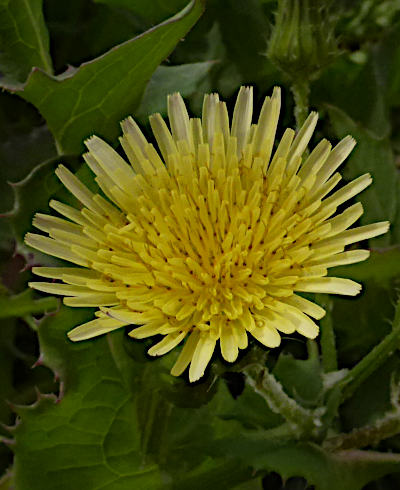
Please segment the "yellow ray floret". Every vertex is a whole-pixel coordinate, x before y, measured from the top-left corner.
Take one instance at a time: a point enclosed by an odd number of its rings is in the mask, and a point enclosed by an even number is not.
[[[241,88],[231,122],[224,102],[215,94],[205,95],[202,119],[190,119],[180,94],[172,94],[168,100],[170,129],[159,114],[151,116],[150,123],[161,154],[146,139],[132,117],[123,121],[121,144],[128,158],[129,164],[106,143],[95,136],[86,141],[88,152],[83,156],[103,194],[93,193],[78,178],[61,164],[56,172],[61,181],[82,204],[79,210],[57,201],[49,203],[62,217],[37,214],[33,224],[47,235],[27,233],[25,240],[31,247],[73,263],[74,267],[35,267],[33,272],[54,282],[32,282],[30,286],[44,292],[63,295],[66,305],[100,307],[95,319],[72,330],[68,336],[74,341],[87,339],[127,325],[136,325],[129,335],[136,338],[163,336],[149,351],[152,356],[164,355],[185,340],[171,373],[179,376],[190,364],[189,377],[193,382],[203,375],[218,342],[224,359],[230,363],[236,360],[239,350],[248,347],[248,333],[267,347],[278,347],[282,334],[298,333],[310,339],[318,335],[317,321],[325,315],[323,308],[295,293],[306,292],[357,295],[362,286],[350,280],[327,276],[328,268],[368,259],[368,250],[345,250],[345,246],[380,235],[388,230],[389,222],[383,222],[349,229],[362,215],[363,207],[359,202],[336,214],[338,207],[366,188],[371,182],[370,174],[366,174],[335,190],[341,178],[337,171],[356,143],[349,135],[332,149],[328,141],[322,140],[309,155],[305,154],[317,122],[317,114],[312,112],[297,134],[288,128],[273,152],[281,101],[279,87],[265,100],[257,124],[252,124],[252,88]]]

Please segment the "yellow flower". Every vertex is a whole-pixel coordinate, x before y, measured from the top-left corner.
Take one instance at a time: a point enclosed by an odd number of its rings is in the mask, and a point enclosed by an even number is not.
[[[369,250],[345,250],[345,246],[382,234],[388,230],[389,222],[382,222],[347,230],[363,213],[362,204],[356,203],[334,217],[338,207],[371,184],[371,175],[366,174],[332,192],[341,179],[337,169],[354,147],[355,141],[348,135],[333,150],[328,140],[322,140],[308,156],[303,156],[317,123],[317,113],[311,113],[297,135],[287,128],[275,150],[274,144],[280,108],[280,89],[275,87],[272,96],[266,98],[257,124],[252,124],[252,89],[241,87],[230,125],[226,104],[215,94],[205,95],[202,119],[190,118],[180,95],[176,93],[167,99],[171,132],[159,114],[151,116],[150,123],[160,151],[160,156],[130,117],[123,121],[121,143],[130,164],[96,135],[85,142],[89,152],[83,155],[102,193],[93,193],[74,175],[61,164],[55,172],[70,192],[83,204],[80,210],[54,200],[49,205],[65,218],[36,214],[33,224],[49,236],[27,233],[25,241],[29,246],[72,263],[79,267],[34,267],[34,274],[60,282],[34,282],[29,285],[39,291],[63,295],[65,305],[77,307],[99,307],[95,319],[72,330],[68,335],[72,341],[87,339],[127,325],[138,325],[129,334],[137,339],[161,334],[164,338],[150,348],[149,355],[163,355],[186,339],[171,373],[179,376],[190,363],[189,378],[193,382],[202,376],[219,339],[222,356],[228,362],[236,361],[238,350],[248,347],[248,333],[267,347],[278,347],[282,334],[299,333],[308,338],[317,337],[318,327],[311,318],[319,320],[326,313],[321,307],[295,293],[304,292],[356,295],[362,287],[351,280],[327,276],[327,268],[366,260]]]

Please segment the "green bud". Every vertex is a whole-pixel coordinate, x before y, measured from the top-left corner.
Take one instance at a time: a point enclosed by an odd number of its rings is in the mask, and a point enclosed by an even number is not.
[[[268,55],[272,62],[276,65],[292,79],[308,80],[316,76],[319,71],[332,61],[339,53],[334,33],[335,20],[329,9],[330,0],[279,0],[275,23],[268,48]]]

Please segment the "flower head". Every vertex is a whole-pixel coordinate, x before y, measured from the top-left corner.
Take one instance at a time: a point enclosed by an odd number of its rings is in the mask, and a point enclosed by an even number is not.
[[[278,347],[282,334],[299,333],[308,338],[315,338],[319,332],[316,323],[326,313],[322,308],[296,293],[305,292],[356,295],[362,287],[351,280],[326,276],[328,268],[364,260],[370,255],[367,250],[344,251],[345,246],[387,232],[388,223],[384,222],[348,229],[363,213],[362,205],[357,202],[335,216],[338,207],[366,188],[372,181],[368,173],[334,191],[341,179],[337,169],[351,151],[356,142],[347,136],[333,150],[328,140],[322,140],[308,156],[303,156],[317,123],[317,114],[312,112],[299,132],[287,128],[275,149],[274,144],[280,108],[280,89],[275,87],[272,96],[266,98],[257,124],[252,124],[252,88],[240,88],[231,124],[226,107],[216,94],[205,95],[202,119],[190,119],[180,94],[168,98],[170,130],[159,114],[151,116],[150,123],[161,154],[146,139],[131,117],[123,121],[121,143],[130,163],[95,135],[86,142],[88,152],[83,156],[101,190],[94,194],[73,174],[60,164],[56,172],[61,181],[82,204],[81,210],[54,200],[49,205],[63,217],[37,214],[32,223],[49,236],[27,233],[26,243],[41,251],[73,263],[75,267],[34,267],[33,273],[58,282],[32,282],[30,286],[44,292],[63,295],[65,305],[77,307],[98,307],[96,319],[72,329],[68,336],[74,341],[87,339],[127,325],[137,325],[129,334],[137,339],[162,334],[162,339],[149,349],[150,355],[163,355],[185,341],[171,373],[179,376],[190,363],[189,378],[193,382],[202,376],[218,340],[224,360],[234,362],[239,350],[248,347],[248,333],[267,347]]]

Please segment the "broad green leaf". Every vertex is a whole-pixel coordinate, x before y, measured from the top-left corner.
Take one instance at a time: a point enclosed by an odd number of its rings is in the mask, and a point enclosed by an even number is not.
[[[16,488],[20,490],[52,488],[64,489],[81,488],[119,490],[135,488],[158,488],[160,484],[160,473],[154,464],[143,464],[140,448],[140,430],[136,413],[134,387],[127,385],[116,361],[111,355],[106,336],[89,342],[73,344],[66,339],[66,331],[91,317],[93,312],[83,309],[64,308],[56,315],[48,318],[40,325],[39,334],[43,360],[63,381],[59,401],[52,395],[42,395],[33,406],[16,408],[21,421],[14,430],[15,444],[13,448],[15,455],[14,475]]]
[[[6,295],[0,295],[0,318],[15,317],[22,317],[29,314],[35,315],[36,314],[42,314],[57,310],[58,302],[56,298],[50,296],[39,299],[34,299],[34,293],[32,289],[28,289],[17,295],[10,296]]]
[[[172,66],[161,66],[156,69],[146,88],[140,105],[135,113],[136,118],[146,124],[149,115],[158,112],[165,116],[167,112],[167,95],[178,92],[184,97],[189,97],[197,91],[199,85],[209,72],[212,67],[215,63],[211,61],[207,62],[189,63],[184,65]]]
[[[359,176],[364,173],[370,172],[373,179],[372,185],[358,198],[363,204],[365,211],[361,219],[362,225],[376,221],[385,220],[393,221],[397,213],[398,199],[398,175],[394,163],[391,147],[387,139],[380,140],[372,136],[358,125],[344,112],[337,108],[330,106],[327,110],[337,137],[342,138],[350,133],[357,141],[357,146],[343,168],[343,175],[349,180]],[[389,232],[387,234],[373,241],[383,246],[388,245],[391,241]]]
[[[180,408],[174,406],[163,394],[175,381],[166,368],[177,354],[158,360],[138,363],[127,353],[122,330],[95,340],[74,344],[67,340],[66,331],[75,325],[91,318],[92,310],[63,308],[56,315],[46,318],[38,329],[42,362],[51,368],[62,382],[59,400],[53,395],[41,395],[35,405],[15,407],[21,422],[13,429],[15,460],[15,483],[18,490],[52,488],[69,490],[73,485],[78,488],[130,490],[136,488],[154,490],[161,487],[161,467],[166,482],[171,482],[172,488],[202,488],[201,484],[207,482],[210,489],[219,489],[224,481],[231,485],[252,478],[248,465],[239,464],[228,456],[211,460],[208,453],[217,433],[222,436],[228,431],[224,428],[229,422],[220,421],[215,415],[220,412],[225,396],[214,397],[210,403],[198,407]],[[129,339],[130,343],[142,344]]]
[[[144,21],[151,25],[162,21],[184,6],[185,4],[185,0],[170,0],[167,2],[160,0],[154,0],[150,2],[143,0],[95,0],[95,2],[100,3],[110,6],[122,8],[129,10],[138,16]]]
[[[49,52],[49,38],[43,16],[42,7],[43,0],[0,0],[0,67],[3,77],[0,81],[1,85],[13,85],[19,82],[24,82],[33,67],[38,67],[48,73],[52,73],[52,64]]]
[[[372,451],[350,450],[331,453],[312,443],[288,442],[268,439],[262,431],[241,431],[241,433],[216,442],[213,449],[213,453],[218,455],[227,452],[232,456],[236,456],[252,466],[255,471],[273,471],[279,473],[284,480],[294,476],[300,476],[305,478],[309,485],[314,485],[316,490],[360,490],[369,482],[377,479],[386,474],[400,471],[400,455]]]
[[[57,142],[60,153],[80,153],[83,148],[83,140],[95,133],[102,137],[114,140],[120,132],[118,124],[123,118],[135,112],[138,106],[147,82],[156,68],[198,19],[203,11],[203,0],[193,0],[186,8],[165,22],[137,37],[115,47],[103,55],[77,68],[72,68],[60,76],[54,77],[39,69],[33,70],[22,90],[15,89],[16,93],[36,106],[45,119]]]

